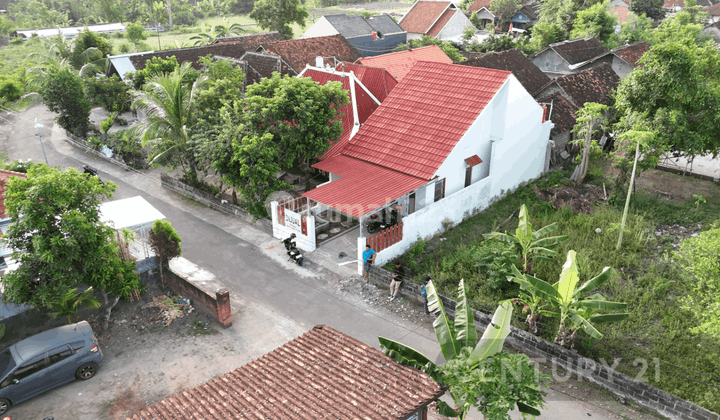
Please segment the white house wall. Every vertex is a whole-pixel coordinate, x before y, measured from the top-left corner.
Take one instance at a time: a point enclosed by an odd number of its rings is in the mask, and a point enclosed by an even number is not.
[[[416,33],[407,33],[407,38],[408,40],[417,39],[422,39],[422,35],[424,34]]]
[[[327,36],[335,35],[340,34],[331,23],[323,16],[319,19],[309,28],[305,32],[300,38],[309,38]]]
[[[634,68],[633,66],[621,59],[616,56],[612,56],[614,57],[612,63],[612,68],[621,79],[626,77]]]
[[[463,34],[464,30],[470,27],[474,29],[474,25],[472,23],[465,15],[462,11],[458,9],[435,38],[442,40],[452,38]]]

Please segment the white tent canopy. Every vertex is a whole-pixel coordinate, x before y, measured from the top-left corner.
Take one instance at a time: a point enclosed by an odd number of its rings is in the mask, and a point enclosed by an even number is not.
[[[138,233],[140,237],[136,236],[136,241],[141,243],[140,245],[145,258],[150,256],[147,244],[146,229],[151,228],[155,221],[165,219],[165,216],[140,196],[130,198],[102,203],[99,207],[100,213],[100,220],[116,229],[128,229]]]

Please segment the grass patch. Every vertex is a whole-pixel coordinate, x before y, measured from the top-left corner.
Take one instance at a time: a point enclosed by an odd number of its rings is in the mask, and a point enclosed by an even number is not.
[[[691,334],[690,329],[698,325],[698,320],[680,305],[679,298],[689,292],[689,278],[671,258],[673,238],[654,235],[658,226],[676,224],[688,227],[709,226],[720,214],[720,187],[709,182],[698,184],[698,180],[687,180],[687,186],[673,186],[668,188],[693,188],[698,185],[707,202],[698,204],[691,194],[681,197],[640,190],[633,196],[622,248],[616,252],[622,209],[600,201],[591,214],[578,213],[567,207],[557,208],[539,199],[534,188],[545,189],[569,184],[568,173],[555,172],[519,188],[484,211],[441,233],[416,243],[400,260],[415,272],[414,278],[419,282],[427,273],[431,274],[440,293],[455,298],[459,280],[464,279],[468,288],[468,298],[475,309],[492,313],[500,300],[517,297],[517,288],[512,284],[503,289],[490,281],[490,270],[478,266],[478,252],[486,245],[482,234],[494,231],[513,231],[517,226],[517,211],[522,204],[527,204],[534,230],[556,221],[559,227],[552,235],[568,235],[571,239],[560,244],[559,254],[555,261],[536,263],[532,274],[551,283],[557,282],[568,249],[577,251],[581,281],[585,281],[600,273],[603,267],[608,266],[614,269],[613,275],[600,291],[608,300],[628,303],[629,318],[621,323],[597,325],[605,337],[601,340],[580,339],[576,343],[579,353],[597,360],[603,357],[610,365],[615,358],[622,359],[617,369],[635,378],[644,369],[641,380],[716,412],[720,412],[720,339],[703,335]],[[556,319],[542,318],[539,324],[541,337],[552,340],[558,327]],[[520,308],[516,308],[514,325],[526,330]],[[596,184],[609,183],[600,173],[594,177]]]
[[[195,320],[192,326],[188,330],[188,334],[193,336],[202,335],[215,335],[220,333],[212,327],[206,325],[197,320]]]

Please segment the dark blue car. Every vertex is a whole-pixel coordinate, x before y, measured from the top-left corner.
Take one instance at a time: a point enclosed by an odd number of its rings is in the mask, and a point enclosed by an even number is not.
[[[85,380],[92,378],[103,363],[103,356],[89,322],[83,321],[78,323],[55,328],[25,339],[0,352],[0,415],[5,413],[11,405],[19,403],[46,391],[76,379]]]

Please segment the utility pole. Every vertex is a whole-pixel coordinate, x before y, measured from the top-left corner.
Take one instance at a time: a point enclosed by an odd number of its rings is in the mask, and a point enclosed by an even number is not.
[[[35,117],[35,127],[37,131],[37,135],[39,136],[39,139],[43,153],[46,163],[47,164],[49,165],[42,140],[42,136],[40,133],[40,128],[41,128],[45,127],[37,122],[37,117]]]

